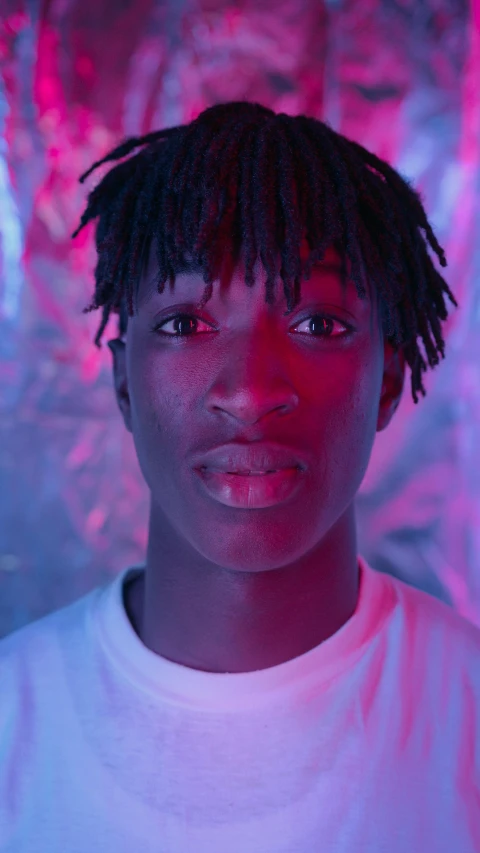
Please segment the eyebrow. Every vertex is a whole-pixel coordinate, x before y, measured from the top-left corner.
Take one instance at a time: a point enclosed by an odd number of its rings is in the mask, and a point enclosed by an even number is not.
[[[143,294],[139,294],[140,288],[140,280],[138,283],[137,294],[139,306],[143,304],[148,304],[158,292],[158,288],[156,286],[156,280],[158,272],[156,268],[149,280],[145,281]],[[190,274],[197,274],[201,273],[201,267],[196,261],[185,261],[178,265],[175,271],[175,276],[177,276],[185,273]]]
[[[316,261],[312,268],[312,272],[317,270],[339,274],[346,272],[345,284],[348,280],[348,273],[345,266],[339,261],[328,261],[330,262]],[[146,290],[138,301],[139,306],[147,304],[158,294],[158,289],[156,286],[156,280],[157,272],[155,271],[150,280],[144,284]],[[185,274],[200,274],[202,270],[201,266],[197,262],[193,261],[185,261],[179,264],[175,271],[175,276]],[[202,289],[205,285],[202,279],[201,283]]]

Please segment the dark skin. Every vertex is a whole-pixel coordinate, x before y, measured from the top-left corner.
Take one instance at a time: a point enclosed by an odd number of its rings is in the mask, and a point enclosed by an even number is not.
[[[285,318],[286,302],[280,280],[273,307],[265,303],[264,269],[258,264],[254,288],[246,288],[241,265],[226,255],[209,303],[201,310],[195,308],[205,286],[199,274],[182,274],[159,295],[153,282],[155,268],[152,259],[140,282],[136,315],[129,318],[126,342],[111,340],[116,395],[126,428],[133,434],[138,460],[151,494],[146,568],[144,574],[126,588],[125,605],[132,625],[143,643],[152,651],[172,661],[201,671],[240,673],[275,666],[307,652],[338,631],[352,617],[357,605],[359,586],[354,499],[367,468],[376,432],[387,428],[402,395],[405,369],[404,354],[395,352],[383,336],[376,297],[369,286],[370,299],[360,300],[350,279],[343,289],[338,257],[332,249],[302,285],[300,304]],[[240,437],[277,441],[306,455],[309,466],[300,489],[284,502],[265,509],[241,509],[224,506],[205,493],[192,470],[191,456]],[[171,320],[158,332],[151,329],[174,312],[194,314],[197,321],[183,321],[181,341],[173,336],[179,326]],[[312,326],[311,316],[334,316],[334,323]],[[347,337],[345,323],[354,330]]]

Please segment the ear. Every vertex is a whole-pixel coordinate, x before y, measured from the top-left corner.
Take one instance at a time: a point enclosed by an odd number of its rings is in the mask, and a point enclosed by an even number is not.
[[[377,424],[377,431],[382,431],[388,426],[400,402],[403,390],[405,374],[405,356],[403,350],[395,351],[392,345],[385,339],[384,346],[384,370],[383,374],[381,394]]]
[[[118,338],[108,341],[108,345],[112,353],[113,359],[113,373],[115,393],[118,405],[120,409],[127,430],[132,434],[131,415],[131,409],[126,366],[126,347],[125,342]]]

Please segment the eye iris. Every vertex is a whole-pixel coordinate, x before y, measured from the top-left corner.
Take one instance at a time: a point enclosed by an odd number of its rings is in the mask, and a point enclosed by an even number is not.
[[[185,333],[180,333],[178,326],[184,323],[191,324],[196,322],[195,318],[187,315],[179,315],[173,319],[175,334],[178,334],[182,336],[188,336],[188,334],[194,330],[190,327]]]
[[[332,332],[333,326],[334,321],[330,318],[319,315],[314,315],[310,320],[309,325],[312,332],[316,332],[320,333],[325,332]],[[316,329],[311,327],[316,324]],[[328,328],[326,328],[326,324],[328,324]]]

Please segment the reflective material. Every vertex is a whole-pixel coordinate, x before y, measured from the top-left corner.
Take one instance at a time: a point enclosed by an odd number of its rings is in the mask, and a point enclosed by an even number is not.
[[[375,568],[391,573],[438,596],[480,625],[480,374],[479,248],[480,54],[479,24],[466,2],[376,2],[372,0],[321,3],[291,0],[277,4],[179,3],[58,0],[43,5],[2,0],[0,14],[0,636],[72,600],[144,556],[148,500],[131,441],[120,420],[113,397],[110,352],[92,345],[99,316],[80,313],[91,297],[94,256],[91,227],[70,241],[86,196],[77,176],[123,137],[191,120],[201,109],[220,100],[247,98],[287,112],[314,114],[391,161],[420,188],[448,260],[447,279],[461,305],[447,325],[447,360],[425,378],[429,396],[414,407],[407,378],[403,400],[390,427],[378,436],[370,466],[357,501],[360,550]]]

